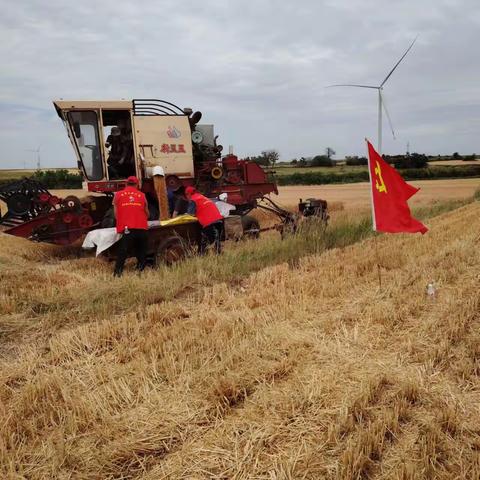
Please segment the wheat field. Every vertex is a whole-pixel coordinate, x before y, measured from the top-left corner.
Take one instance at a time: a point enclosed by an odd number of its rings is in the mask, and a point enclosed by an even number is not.
[[[78,250],[36,245],[0,233],[0,418],[0,477],[7,479],[379,479],[478,479],[480,475],[480,301],[478,289],[480,279],[480,202],[474,202],[427,220],[430,231],[425,235],[380,235],[372,239],[367,224],[340,249],[322,239],[321,254],[287,256],[291,249],[308,247],[298,239],[281,244],[272,238],[231,248],[222,258],[192,259],[175,269],[146,272],[142,277],[128,272],[120,281],[111,279],[111,265],[92,258],[78,258]],[[426,284],[433,280],[438,290],[435,297],[426,297]],[[277,264],[268,266],[266,255],[278,255]],[[344,217],[342,228],[354,219]],[[377,262],[380,266],[382,287],[379,283]]]

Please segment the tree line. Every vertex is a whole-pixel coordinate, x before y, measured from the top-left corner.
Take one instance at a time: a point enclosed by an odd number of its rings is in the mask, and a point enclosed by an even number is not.
[[[457,152],[447,156],[428,156],[424,154],[414,152],[401,155],[382,155],[385,161],[399,169],[419,168],[423,168],[427,167],[429,162],[445,160],[460,160],[469,161],[477,159],[476,154],[462,156]],[[312,157],[307,157],[293,158],[290,162],[286,162],[293,166],[300,167],[333,167],[337,163],[331,159],[336,152],[331,147],[327,147],[324,154],[316,155]],[[272,149],[262,151],[260,155],[256,156],[246,157],[246,159],[265,167],[273,167],[279,162],[279,151]],[[367,157],[363,156],[347,156],[344,163],[349,166],[366,166],[368,163]]]

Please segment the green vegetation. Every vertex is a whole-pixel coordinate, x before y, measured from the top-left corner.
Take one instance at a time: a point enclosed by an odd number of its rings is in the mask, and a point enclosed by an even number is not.
[[[429,179],[446,179],[461,178],[480,177],[480,165],[462,165],[458,166],[434,166],[427,168],[411,169],[399,170],[403,177],[408,180]]]
[[[309,166],[301,167],[303,166],[275,166],[275,173],[277,177],[295,174],[298,173],[302,174],[309,173],[327,173],[340,174],[363,171],[367,171],[366,166],[358,165],[336,165],[332,167],[324,166],[307,167]]]
[[[19,180],[23,178],[31,178],[42,183],[47,189],[78,189],[82,187],[82,182],[83,178],[77,169],[52,169],[48,170],[0,170],[0,185],[5,185]]]
[[[315,171],[308,171],[305,173],[296,173],[288,175],[279,176],[277,180],[280,186],[291,185],[316,185],[340,183],[355,183],[369,180],[369,175],[367,169],[361,169],[363,170],[351,171],[345,171],[342,173]]]
[[[346,165],[351,166],[357,165],[366,166],[368,165],[368,161],[367,157],[363,157],[354,156],[350,157],[346,157]]]
[[[391,164],[394,164],[395,168],[399,169],[422,168],[427,167],[428,163],[428,159],[426,155],[417,153],[413,153],[409,155],[398,155],[394,156],[384,155],[384,160]]]
[[[470,155],[461,155],[457,152],[454,152],[451,158],[454,160],[470,161],[474,161],[478,160],[478,159],[475,153],[474,153]]]
[[[83,176],[77,173],[78,174],[69,173],[67,170],[63,169],[61,170],[55,170],[39,171],[35,172],[32,178],[42,183],[46,188],[55,189],[81,188],[82,184]]]
[[[262,166],[266,167],[270,167],[275,166],[279,159],[279,152],[275,150],[263,150],[260,155],[251,157],[246,157],[246,160],[252,161]]]
[[[334,166],[334,162],[326,155],[317,155],[311,160],[310,165],[314,167],[317,166],[329,167],[333,167]]]
[[[278,175],[278,184],[282,186],[289,185],[312,185],[331,184],[352,183],[369,181],[368,171],[366,167],[356,167],[350,166],[340,171],[340,167],[332,169],[288,169],[297,171],[289,175],[288,174]],[[423,179],[427,180],[480,177],[480,165],[461,165],[459,166],[431,166],[427,168],[419,168],[403,169],[399,170],[400,174],[407,180],[419,180]]]

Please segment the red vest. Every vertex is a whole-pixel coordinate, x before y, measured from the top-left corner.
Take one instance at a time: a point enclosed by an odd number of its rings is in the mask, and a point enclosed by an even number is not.
[[[146,199],[145,194],[132,186],[128,186],[123,190],[115,193],[114,202],[116,209],[116,227],[118,233],[123,233],[126,226],[130,229],[148,229],[148,220],[145,211]]]
[[[195,202],[196,208],[196,216],[200,224],[205,227],[215,222],[223,220],[223,217],[214,203],[209,199],[197,192],[191,196],[191,201]]]

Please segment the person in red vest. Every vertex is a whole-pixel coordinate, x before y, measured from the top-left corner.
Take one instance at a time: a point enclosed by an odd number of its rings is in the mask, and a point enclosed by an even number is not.
[[[204,254],[208,245],[214,243],[215,247],[215,253],[221,254],[221,240],[223,228],[223,217],[213,201],[202,195],[192,186],[188,186],[185,190],[185,195],[189,202],[187,213],[195,215],[202,227],[201,237],[199,249],[200,256]]]
[[[149,215],[148,204],[144,193],[137,189],[139,182],[136,177],[132,176],[127,178],[127,185],[123,190],[116,192],[113,201],[117,233],[124,234],[120,240],[114,273],[114,276],[121,277],[129,249],[133,247],[137,261],[137,271],[143,271],[146,263],[148,219]]]

